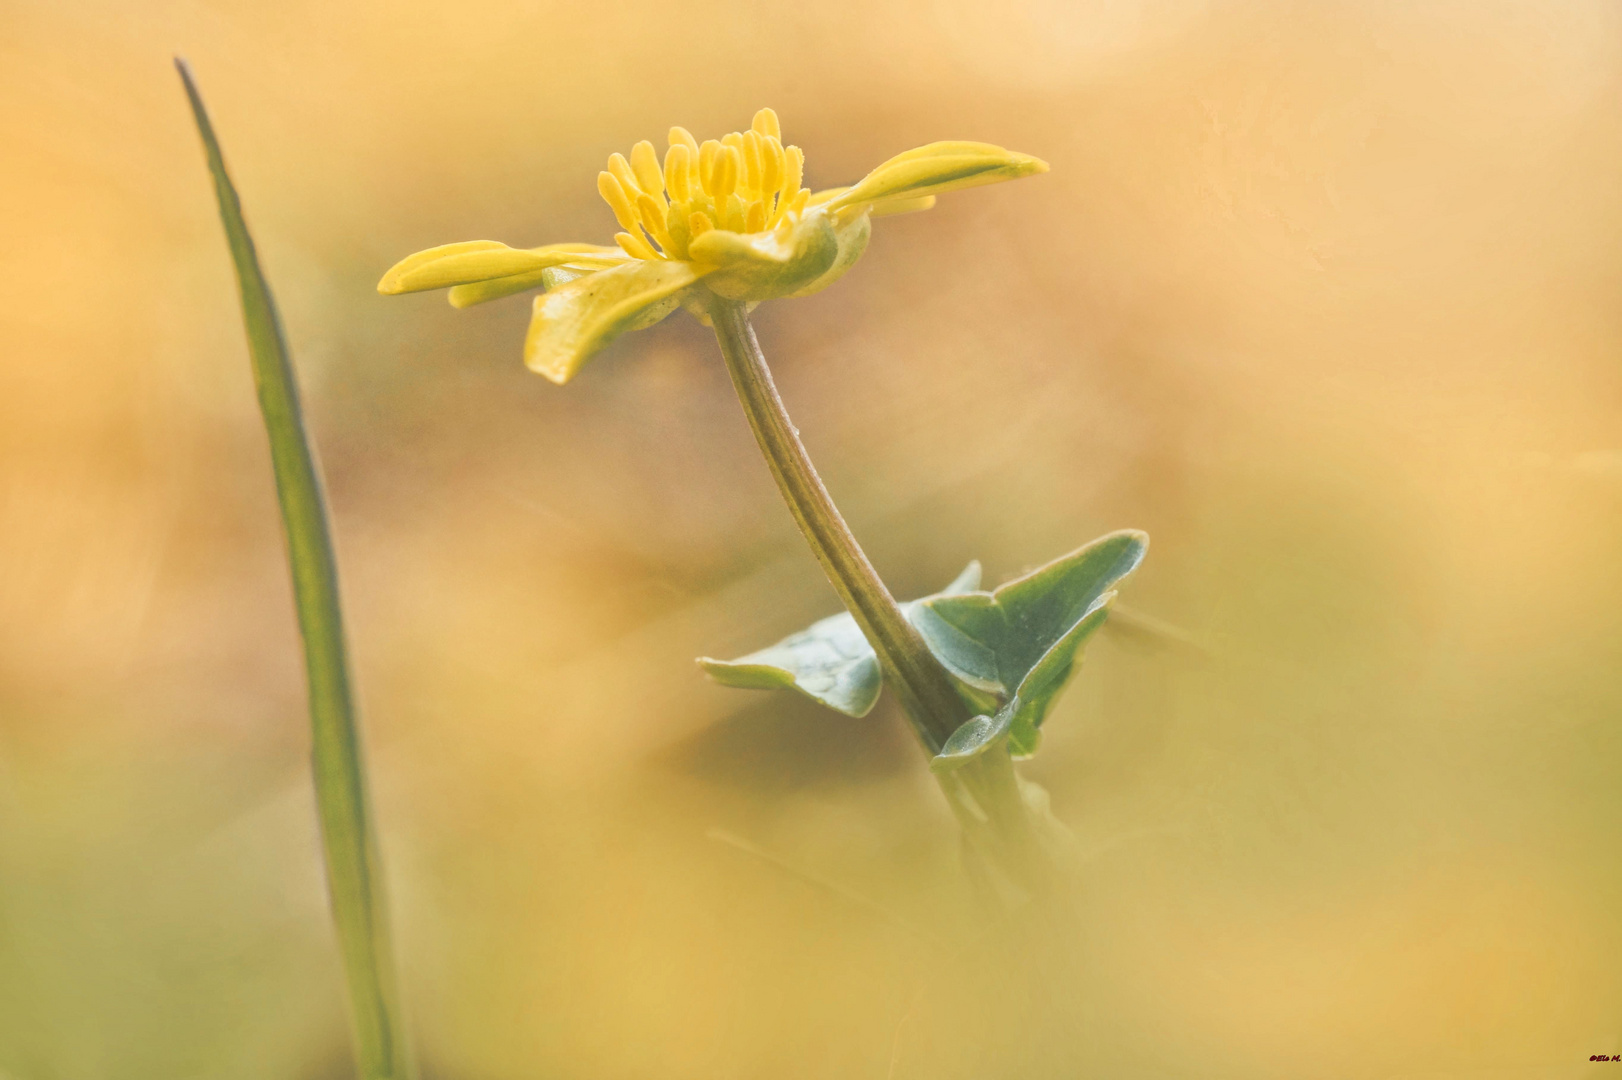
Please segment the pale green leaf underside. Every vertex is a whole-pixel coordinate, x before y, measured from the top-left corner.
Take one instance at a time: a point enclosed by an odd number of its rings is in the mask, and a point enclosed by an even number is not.
[[[883,682],[879,661],[853,617],[846,611],[827,618],[767,648],[729,662],[700,657],[699,663],[712,678],[726,686],[748,689],[792,689],[853,718],[865,716],[877,702]],[[973,561],[938,597],[979,587],[980,565]],[[901,605],[909,617],[923,601],[919,600]]]
[[[936,773],[951,772],[1007,738],[1013,718],[1015,703],[1011,702],[990,716],[979,715],[962,724],[948,739],[929,765]]]
[[[1148,536],[1133,530],[1107,535],[990,592],[979,591],[980,566],[974,562],[943,592],[901,605],[935,657],[964,685],[965,698],[982,701],[988,712],[965,723],[945,744],[933,767],[951,769],[1005,740],[1015,756],[1028,756],[1037,750],[1042,720],[1075,670],[1085,642],[1103,625],[1114,587],[1142,561]],[[882,672],[876,656],[851,615],[841,612],[756,653],[728,662],[704,658],[699,661],[711,677],[728,686],[756,689],[792,689],[850,716],[864,716],[881,694]]]

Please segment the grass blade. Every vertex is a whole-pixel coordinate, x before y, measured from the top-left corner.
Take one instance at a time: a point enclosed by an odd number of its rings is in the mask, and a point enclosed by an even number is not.
[[[401,1017],[378,846],[373,825],[339,601],[336,566],[321,481],[303,419],[297,387],[279,318],[204,104],[184,60],[175,59],[201,135],[239,285],[252,368],[269,441],[293,580],[297,616],[304,643],[312,730],[312,763],[332,910],[347,979],[360,1073],[364,1080],[405,1080],[412,1072]]]

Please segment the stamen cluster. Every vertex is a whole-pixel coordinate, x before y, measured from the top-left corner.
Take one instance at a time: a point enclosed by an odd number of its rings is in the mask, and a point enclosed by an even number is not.
[[[811,194],[802,184],[804,157],[799,147],[782,145],[779,118],[769,107],[755,114],[750,130],[700,144],[685,127],[671,127],[662,169],[652,143],[643,140],[633,147],[629,160],[617,152],[610,157],[607,170],[599,173],[598,188],[624,230],[614,237],[623,251],[640,260],[687,260],[690,241],[712,229],[754,234],[775,228],[787,218],[803,211]]]

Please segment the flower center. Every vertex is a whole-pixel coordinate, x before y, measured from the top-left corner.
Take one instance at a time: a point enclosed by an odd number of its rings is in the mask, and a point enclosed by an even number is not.
[[[757,233],[777,227],[786,217],[802,212],[811,193],[801,186],[804,157],[799,147],[782,145],[778,117],[769,107],[755,114],[750,130],[700,144],[684,127],[672,127],[662,168],[652,143],[643,141],[633,147],[629,160],[617,152],[610,157],[607,170],[599,174],[598,189],[624,230],[615,236],[623,251],[638,259],[687,259],[690,240],[713,228],[742,233]]]

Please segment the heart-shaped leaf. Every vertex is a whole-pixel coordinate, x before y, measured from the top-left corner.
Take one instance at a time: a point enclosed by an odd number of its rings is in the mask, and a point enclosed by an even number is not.
[[[877,656],[848,611],[821,620],[767,648],[729,662],[701,657],[698,662],[710,677],[727,686],[750,689],[792,689],[849,716],[862,717],[872,709],[879,696],[883,677]],[[940,594],[901,605],[910,619],[924,601],[973,590],[980,585],[980,565],[973,562]],[[965,648],[979,648],[971,642]]]
[[[1005,731],[1013,752],[1024,757],[1035,751],[1042,719],[1075,668],[1080,649],[1104,621],[1113,586],[1138,566],[1147,548],[1147,535],[1136,531],[1120,531],[1101,538],[993,591],[927,598],[911,616],[934,654],[959,678],[1009,699],[996,719],[965,733],[985,717],[970,721],[948,741],[948,747],[963,733],[963,748],[981,752]]]

